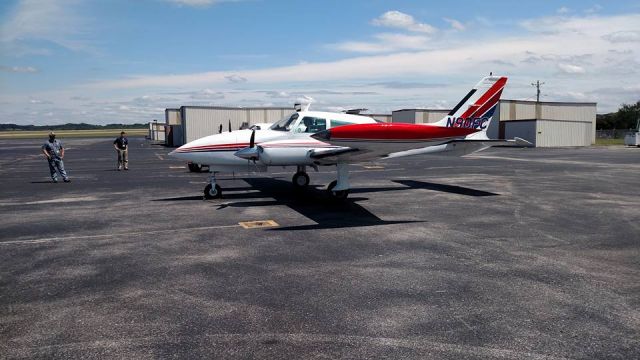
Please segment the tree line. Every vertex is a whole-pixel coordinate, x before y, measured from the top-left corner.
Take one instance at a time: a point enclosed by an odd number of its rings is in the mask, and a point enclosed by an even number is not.
[[[636,129],[638,119],[640,119],[640,100],[634,104],[624,104],[615,112],[607,114],[601,114],[597,115],[596,124],[597,129]]]
[[[61,125],[28,125],[6,124],[0,124],[0,131],[20,131],[65,130],[94,130],[117,129],[148,129],[148,124],[116,124],[98,125],[82,123],[69,123]]]

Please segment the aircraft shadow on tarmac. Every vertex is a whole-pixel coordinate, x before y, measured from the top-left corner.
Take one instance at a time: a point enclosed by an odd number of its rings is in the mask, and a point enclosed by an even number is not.
[[[421,221],[387,221],[381,219],[357,203],[359,201],[368,200],[368,198],[358,197],[351,197],[343,201],[336,201],[330,198],[324,189],[317,186],[311,186],[304,190],[292,190],[292,186],[290,181],[267,178],[243,178],[258,193],[248,193],[230,194],[223,196],[227,200],[243,200],[249,198],[256,198],[258,194],[274,200],[268,200],[228,202],[220,205],[217,209],[223,209],[227,207],[247,207],[285,205],[293,210],[315,222],[317,224],[271,228],[272,231],[326,229],[371,226],[411,223]]]
[[[357,202],[369,199],[362,197],[351,197],[342,202],[337,202],[329,197],[324,189],[314,185],[302,191],[294,191],[289,181],[271,178],[242,178],[250,187],[224,188],[224,202],[218,206],[218,210],[230,207],[251,207],[284,205],[317,223],[312,225],[308,225],[281,227],[271,229],[276,231],[289,230],[302,230],[340,228],[370,226],[419,222],[421,221],[386,221],[381,219],[361,206]],[[351,194],[396,191],[403,191],[413,189],[425,189],[468,196],[495,196],[499,194],[464,187],[411,180],[392,180],[403,187],[351,188]],[[201,201],[203,196],[190,196],[160,199],[153,201]],[[246,191],[239,193],[232,193],[235,191]],[[250,192],[245,192],[248,190],[257,190]]]

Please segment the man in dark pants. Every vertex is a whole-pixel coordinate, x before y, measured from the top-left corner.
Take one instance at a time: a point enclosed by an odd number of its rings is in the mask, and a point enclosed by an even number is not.
[[[114,142],[114,147],[118,154],[118,161],[117,170],[120,171],[124,165],[124,170],[128,170],[128,140],[125,135],[127,134],[123,131],[120,133],[120,137],[116,138]]]
[[[58,171],[63,178],[64,182],[71,182],[64,168],[63,157],[64,159],[64,148],[61,142],[55,139],[55,133],[50,131],[49,136],[49,140],[42,145],[42,151],[48,161],[51,176],[54,183],[58,183],[57,176]]]

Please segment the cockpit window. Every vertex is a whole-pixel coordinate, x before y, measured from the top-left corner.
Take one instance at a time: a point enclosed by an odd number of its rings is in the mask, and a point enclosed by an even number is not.
[[[298,119],[299,115],[298,113],[295,113],[289,117],[285,117],[281,120],[273,124],[270,128],[271,130],[280,131],[289,131],[292,124]]]
[[[326,119],[314,117],[307,116],[302,119],[295,132],[315,133],[327,129],[327,124]]]
[[[336,127],[346,125],[350,125],[354,123],[346,121],[342,120],[333,120],[332,118],[331,123],[331,128],[335,128]]]

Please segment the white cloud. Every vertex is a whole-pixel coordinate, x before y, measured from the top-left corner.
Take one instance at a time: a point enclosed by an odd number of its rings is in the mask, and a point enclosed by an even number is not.
[[[331,48],[336,49],[341,51],[363,53],[381,53],[408,50],[425,50],[428,46],[428,38],[418,35],[411,35],[387,33],[373,35],[376,40],[367,42],[349,41],[336,44],[327,45]]]
[[[619,31],[604,35],[603,38],[613,43],[639,42],[640,42],[640,31]]]
[[[120,79],[103,81],[76,87],[24,94],[0,93],[0,102],[8,102],[15,105],[0,107],[0,116],[25,123],[64,121],[103,123],[115,120],[131,123],[162,119],[164,108],[185,105],[251,106],[268,103],[279,106],[291,106],[295,98],[307,93],[315,98],[314,109],[367,107],[373,112],[387,112],[395,109],[420,106],[449,107],[455,104],[481,76],[499,67],[510,78],[504,98],[535,98],[535,90],[528,84],[539,79],[546,82],[543,92],[544,99],[551,101],[598,101],[598,112],[614,111],[621,102],[636,102],[640,95],[637,80],[639,71],[640,48],[623,43],[612,43],[604,36],[615,33],[640,31],[640,13],[615,16],[588,16],[554,17],[562,20],[554,23],[547,18],[530,20],[543,26],[539,30],[514,34],[442,31],[440,36],[431,39],[425,34],[389,34],[372,38],[371,43],[391,45],[398,35],[415,37],[415,41],[407,37],[404,45],[389,52],[376,52],[335,61],[298,63],[294,61],[288,66],[170,75],[141,75]],[[24,107],[29,95],[36,99],[47,99],[63,109],[54,109],[55,118],[40,117],[27,113],[37,108],[40,114],[49,111],[45,105]],[[228,78],[250,79],[239,90]]]
[[[560,14],[566,14],[570,12],[571,10],[568,8],[564,6],[556,10],[557,13]]]
[[[586,71],[583,67],[576,65],[572,64],[560,63],[556,66],[563,72],[569,74],[582,74],[586,73]]]
[[[395,11],[388,11],[371,21],[373,25],[400,29],[413,32],[417,32],[429,34],[434,34],[437,30],[429,24],[417,22],[411,15],[393,10]]]
[[[88,28],[85,19],[76,13],[80,0],[60,0],[54,1],[20,0],[12,10],[4,23],[0,26],[0,43],[5,47],[22,53],[33,54],[47,54],[50,50],[40,47],[33,49],[24,43],[33,40],[45,40],[71,50],[86,50],[91,49],[87,41],[82,39],[85,34],[84,29]]]
[[[37,73],[39,70],[36,68],[29,66],[22,67],[20,66],[4,66],[0,65],[0,71],[15,73]]]
[[[232,74],[224,77],[228,81],[232,83],[244,83],[248,81],[247,78],[240,76],[236,74]]]
[[[52,104],[52,102],[47,100],[38,99],[34,98],[30,98],[29,100],[29,104],[37,105],[46,104]]]
[[[453,29],[458,31],[462,31],[466,30],[466,26],[459,21],[454,19],[446,18],[442,19],[451,25],[450,26],[453,28]]]
[[[585,13],[590,14],[596,13],[603,9],[604,8],[600,5],[597,4],[593,6],[584,10]]]

